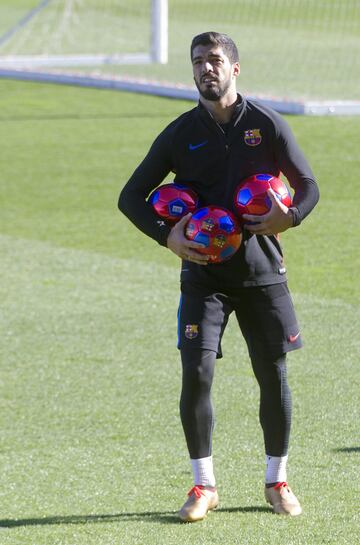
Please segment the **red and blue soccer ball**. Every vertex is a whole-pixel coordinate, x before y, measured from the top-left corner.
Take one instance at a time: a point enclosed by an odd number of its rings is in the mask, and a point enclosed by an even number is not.
[[[240,225],[238,219],[229,211],[223,208],[214,206],[208,206],[199,209],[193,213],[186,226],[185,231],[185,235],[188,239],[203,244],[205,248],[197,248],[196,251],[209,256],[209,263],[219,263],[230,259],[240,247],[242,238]]]
[[[281,179],[270,174],[256,174],[244,179],[237,188],[235,194],[235,207],[241,219],[243,214],[260,215],[266,214],[271,208],[272,203],[267,193],[268,189],[273,189],[278,200],[286,206],[290,207],[292,203],[291,195],[288,188]]]
[[[169,183],[160,186],[151,193],[149,200],[157,214],[163,219],[172,224],[176,223],[178,221],[189,212],[193,212],[197,208],[199,199],[195,191],[181,185],[173,183]]]

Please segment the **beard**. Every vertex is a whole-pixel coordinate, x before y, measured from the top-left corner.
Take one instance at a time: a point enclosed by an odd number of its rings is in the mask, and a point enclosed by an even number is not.
[[[204,84],[195,80],[195,83],[200,95],[205,99],[211,101],[219,101],[227,92],[231,84],[231,80],[229,79],[221,84],[217,82],[215,86],[208,87]]]

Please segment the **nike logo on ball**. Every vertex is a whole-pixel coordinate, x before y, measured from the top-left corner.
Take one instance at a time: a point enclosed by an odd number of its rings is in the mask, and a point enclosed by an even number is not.
[[[190,142],[188,146],[190,151],[193,151],[201,147],[202,147],[208,143],[208,140],[205,141],[198,144],[191,144]]]

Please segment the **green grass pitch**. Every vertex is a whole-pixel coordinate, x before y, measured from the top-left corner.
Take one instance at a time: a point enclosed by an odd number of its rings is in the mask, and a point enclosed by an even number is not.
[[[283,235],[289,278],[305,341],[305,348],[289,356],[289,374],[293,392],[294,414],[288,478],[303,504],[304,516],[290,520],[273,516],[263,500],[263,444],[257,419],[258,393],[243,342],[232,320],[224,337],[224,358],[218,364],[213,393],[217,419],[213,454],[222,506],[202,523],[183,526],[175,517],[192,480],[178,413],[180,370],[176,344],[179,263],[175,256],[138,232],[117,210],[117,194],[158,133],[170,120],[193,105],[187,103],[122,93],[4,81],[0,81],[1,170],[0,289],[0,390],[1,420],[0,467],[0,545],[30,545],[355,545],[360,542],[359,490],[359,303],[359,144],[360,118],[287,118],[315,171],[321,190],[321,202],[302,226]]]

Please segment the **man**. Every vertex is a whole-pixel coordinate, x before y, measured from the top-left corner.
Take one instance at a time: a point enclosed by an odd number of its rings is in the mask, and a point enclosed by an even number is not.
[[[136,226],[182,259],[181,284],[181,297],[178,315],[179,325],[179,344],[183,373],[180,413],[194,476],[194,485],[178,515],[184,521],[201,520],[219,504],[212,459],[212,433],[214,420],[210,394],[216,358],[222,357],[221,340],[230,313],[234,311],[247,345],[253,369],[260,388],[260,422],[263,430],[266,456],[265,496],[275,513],[294,516],[301,513],[300,503],[287,484],[286,468],[291,419],[291,395],[287,380],[286,353],[301,347],[301,337],[286,281],[286,273],[278,234],[301,223],[318,201],[318,189],[313,175],[288,126],[280,115],[257,103],[246,99],[236,93],[236,80],[240,72],[238,52],[234,42],[227,36],[213,31],[195,36],[190,47],[194,79],[200,95],[199,105],[173,121],[156,139],[146,157],[133,174],[120,195],[119,208]],[[241,248],[230,260],[221,264],[209,264],[208,257],[196,251],[202,245],[185,239],[184,229],[190,215],[186,216],[171,228],[158,218],[146,200],[150,192],[161,183],[170,171],[176,174],[175,180],[197,191],[203,205],[214,204],[234,211],[234,192],[241,179],[257,173],[284,174],[294,190],[293,205],[289,209],[276,199],[271,189],[268,193],[272,204],[270,212],[262,216],[247,216]]]

